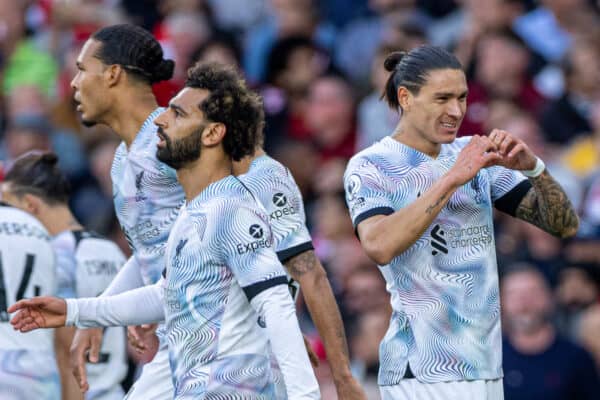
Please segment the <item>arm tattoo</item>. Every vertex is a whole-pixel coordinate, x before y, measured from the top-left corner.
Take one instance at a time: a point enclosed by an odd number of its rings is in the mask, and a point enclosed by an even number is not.
[[[446,198],[447,194],[443,194],[435,203],[427,207],[426,212],[427,214],[431,214],[444,200]]]
[[[572,205],[565,192],[546,170],[540,176],[530,179],[533,186],[521,201],[516,211],[517,217],[538,227],[553,235],[564,238],[572,236],[576,233],[579,223],[579,219]]]
[[[314,269],[318,262],[318,261],[313,250],[309,250],[302,253],[293,257],[284,263],[291,276],[296,280],[306,273]]]

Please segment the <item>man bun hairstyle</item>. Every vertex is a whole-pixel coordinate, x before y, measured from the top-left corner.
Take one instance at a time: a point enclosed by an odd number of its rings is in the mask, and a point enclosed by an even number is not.
[[[42,198],[46,202],[51,205],[64,204],[68,202],[71,189],[70,183],[58,165],[58,157],[55,153],[47,152],[32,151],[17,158],[12,166],[5,175],[4,182],[9,184],[10,191],[17,196],[21,197],[26,194],[32,194]]]
[[[91,38],[102,43],[96,55],[106,65],[118,64],[131,74],[150,84],[172,79],[175,64],[173,60],[164,59],[162,47],[150,32],[138,26],[130,24],[119,24],[102,28],[95,32]]]
[[[245,81],[234,68],[216,63],[197,63],[188,70],[188,75],[185,87],[208,90],[209,94],[198,106],[208,121],[223,123],[226,127],[226,133],[223,142],[224,150],[235,162],[246,156],[254,154],[254,150],[263,143],[264,113],[262,100],[260,96],[248,88]]]
[[[386,100],[391,109],[401,109],[397,95],[398,88],[402,86],[407,88],[412,93],[417,95],[420,89],[426,82],[429,72],[433,70],[444,69],[458,69],[462,70],[462,66],[456,57],[442,48],[428,45],[424,45],[415,48],[408,52],[400,51],[393,52],[388,55],[384,62],[384,67],[390,74],[381,98]]]

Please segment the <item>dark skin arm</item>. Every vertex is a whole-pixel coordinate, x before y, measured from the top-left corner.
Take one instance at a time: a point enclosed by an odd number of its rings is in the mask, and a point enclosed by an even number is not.
[[[366,399],[366,395],[350,371],[348,347],[341,316],[325,271],[313,250],[308,250],[286,261],[285,265],[291,276],[300,284],[307,307],[322,339],[327,353],[327,357],[330,364],[339,399],[344,400]]]

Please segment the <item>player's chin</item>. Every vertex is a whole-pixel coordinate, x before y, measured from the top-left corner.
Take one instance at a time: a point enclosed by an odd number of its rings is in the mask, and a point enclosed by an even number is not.
[[[440,144],[447,144],[451,143],[456,139],[458,131],[458,129],[452,130],[444,129],[442,129],[437,131],[436,138],[437,138],[436,142]]]

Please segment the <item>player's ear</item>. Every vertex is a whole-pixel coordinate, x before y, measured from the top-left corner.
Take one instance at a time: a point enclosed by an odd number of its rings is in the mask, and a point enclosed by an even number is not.
[[[397,96],[399,104],[403,111],[407,111],[410,109],[412,102],[412,94],[406,87],[402,86],[400,86],[397,90]]]
[[[122,76],[125,72],[122,66],[117,64],[113,64],[108,66],[104,72],[105,77],[107,81],[109,87],[112,87],[116,85],[122,77]]]
[[[42,201],[39,197],[31,194],[24,194],[22,198],[22,206],[24,210],[33,215],[36,216],[40,214],[43,206]]]
[[[206,147],[212,147],[217,145],[221,143],[225,137],[226,131],[226,127],[223,123],[215,122],[216,123],[211,123],[207,126],[203,132],[202,137],[203,145]]]

